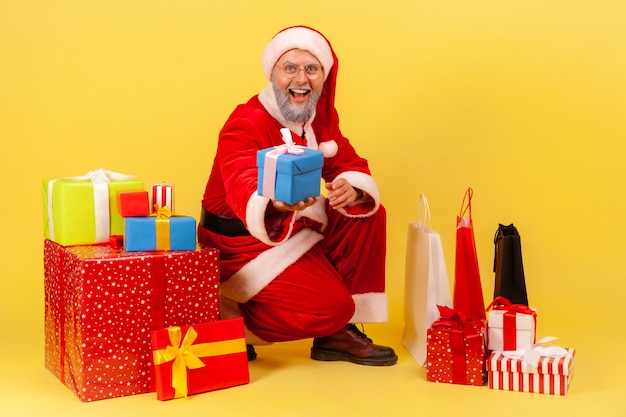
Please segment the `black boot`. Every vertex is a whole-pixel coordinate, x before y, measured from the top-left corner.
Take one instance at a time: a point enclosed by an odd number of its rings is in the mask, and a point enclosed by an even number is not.
[[[257,354],[255,350],[253,345],[249,344],[246,345],[247,351],[247,357],[248,361],[252,361],[256,359],[257,358]]]

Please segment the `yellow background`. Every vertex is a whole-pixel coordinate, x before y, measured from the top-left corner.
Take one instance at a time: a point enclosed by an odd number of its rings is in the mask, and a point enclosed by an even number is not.
[[[3,415],[150,415],[187,412],[196,415],[405,415],[577,415],[626,416],[623,313],[626,289],[624,259],[626,96],[626,5],[622,0],[428,1],[417,0],[353,1],[318,0],[314,2],[177,0],[86,1],[0,0],[0,121],[2,197],[0,265],[0,407]],[[309,340],[259,348],[259,359],[251,364],[251,385],[161,404],[150,394],[83,405],[43,367],[42,179],[79,175],[98,168],[133,174],[148,184],[163,180],[175,182],[177,211],[197,216],[200,200],[212,161],[217,133],[233,107],[265,87],[259,53],[274,32],[292,24],[306,24],[321,30],[331,41],[340,59],[337,101],[343,131],[370,162],[388,212],[388,289],[391,305],[389,325],[371,325],[365,329],[379,342],[394,346],[401,357],[398,366],[381,369],[308,360]],[[490,391],[486,388],[427,383],[424,372],[401,346],[406,224],[413,220],[420,191],[430,200],[434,227],[442,236],[451,285],[453,281],[455,219],[467,186],[474,188],[473,213],[485,301],[490,301],[493,288],[493,235],[499,223],[514,223],[520,231],[530,304],[538,310],[538,336],[559,336],[558,343],[577,348],[576,373],[568,397]]]

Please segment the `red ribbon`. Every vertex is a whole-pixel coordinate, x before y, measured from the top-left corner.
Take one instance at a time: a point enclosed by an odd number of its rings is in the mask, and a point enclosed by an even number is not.
[[[504,297],[496,297],[486,309],[485,311],[494,310],[505,310],[503,317],[503,350],[517,350],[517,342],[516,338],[517,334],[517,330],[516,317],[518,313],[530,315],[533,317],[534,326],[534,334],[533,343],[536,343],[536,311],[524,304],[514,304]]]
[[[452,382],[456,384],[467,384],[467,373],[466,366],[467,361],[466,356],[466,344],[483,343],[483,335],[477,330],[482,326],[482,322],[468,318],[465,314],[445,306],[437,305],[441,318],[432,324],[433,328],[449,330],[450,336],[450,347],[452,355]]]

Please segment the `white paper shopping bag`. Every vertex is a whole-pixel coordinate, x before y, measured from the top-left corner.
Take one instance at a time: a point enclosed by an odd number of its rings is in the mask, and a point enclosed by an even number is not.
[[[426,361],[426,333],[431,324],[439,318],[439,312],[437,305],[452,307],[452,303],[450,287],[440,235],[432,229],[430,210],[426,196],[422,193],[419,198],[416,219],[415,223],[408,223],[405,275],[405,292],[404,319],[405,325],[402,338],[402,343],[420,365],[425,367]]]

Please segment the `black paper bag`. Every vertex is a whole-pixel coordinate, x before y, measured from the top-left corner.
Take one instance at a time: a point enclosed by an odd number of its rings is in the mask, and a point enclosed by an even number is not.
[[[521,239],[517,229],[513,224],[507,226],[500,224],[494,238],[495,251],[494,258],[495,286],[494,287],[494,299],[499,296],[504,297],[509,300],[514,304],[521,304],[528,305],[528,301],[522,257],[521,248]]]

